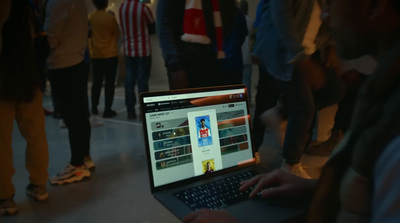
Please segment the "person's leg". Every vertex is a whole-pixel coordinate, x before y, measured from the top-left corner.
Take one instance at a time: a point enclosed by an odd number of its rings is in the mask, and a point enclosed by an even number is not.
[[[15,193],[15,189],[12,182],[12,177],[15,172],[13,165],[12,139],[13,125],[15,117],[15,102],[9,101],[0,100],[0,200],[4,200],[9,199],[13,197]]]
[[[327,77],[325,86],[323,88],[313,91],[313,95],[315,104],[315,110],[318,111],[329,106],[339,103],[342,100],[344,92],[342,83],[340,81],[334,69],[328,68],[330,69],[326,69],[326,77]]]
[[[97,107],[99,103],[99,99],[103,82],[105,70],[104,71],[105,65],[104,67],[105,60],[103,59],[92,59],[93,71],[93,82],[91,90],[91,102],[92,113],[94,114],[98,114],[98,112]]]
[[[313,118],[315,109],[312,91],[306,80],[301,76],[299,72],[295,71],[293,75],[292,80],[287,82],[283,81],[279,81],[283,101],[288,111],[288,120],[283,149],[283,158],[286,163],[293,164],[299,163],[302,154],[305,148],[309,135],[309,131]]]
[[[88,116],[89,112],[88,105],[87,92],[88,70],[88,65],[85,61],[81,63],[64,69],[53,70],[56,89],[55,95],[59,102],[61,111],[63,115],[64,120],[69,132],[69,138],[71,150],[71,159],[70,164],[74,166],[79,166],[83,165],[85,156],[89,155],[90,141],[90,134],[91,130]]]
[[[26,103],[19,103],[17,107],[16,120],[20,131],[22,136],[26,139],[27,143],[26,152],[26,167],[30,175],[29,179],[30,183],[38,186],[42,185],[46,185],[48,178],[48,172],[47,170],[49,162],[49,158],[48,147],[45,129],[45,119],[44,114],[42,110],[42,96],[41,92],[37,88],[34,98],[32,102]]]
[[[137,63],[137,58],[133,57],[125,56],[126,71],[125,86],[125,103],[127,108],[128,116],[129,119],[130,114],[135,114],[136,95],[134,90],[136,82],[137,71],[138,61]]]
[[[137,68],[137,73],[138,89],[138,93],[146,92],[149,91],[149,86],[148,82],[150,75],[152,59],[151,56],[147,56],[149,57],[140,57],[136,59],[138,59]]]
[[[255,109],[253,121],[253,130],[255,149],[257,152],[263,142],[265,131],[265,127],[260,119],[261,114],[267,110],[276,106],[280,93],[280,91],[277,86],[276,81],[265,69],[259,67],[259,79],[257,85],[257,91],[255,99]]]
[[[115,81],[117,69],[118,62],[118,58],[116,57],[112,57],[114,58],[109,58],[104,61],[105,65],[105,71],[104,69],[105,75],[105,111],[111,111],[111,108],[113,103],[115,88]]]
[[[47,74],[48,79],[50,83],[50,89],[52,102],[54,110],[53,111],[53,118],[57,118],[58,119],[62,117],[58,103],[57,98],[56,100],[55,92],[54,92],[56,87],[54,85],[54,80],[52,72],[49,71]]]

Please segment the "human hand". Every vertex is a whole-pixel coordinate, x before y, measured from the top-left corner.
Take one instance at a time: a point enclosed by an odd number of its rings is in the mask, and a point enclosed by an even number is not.
[[[183,70],[179,70],[170,73],[170,78],[171,88],[174,89],[179,89],[188,88],[189,86],[189,84],[186,72]]]
[[[220,210],[214,211],[210,209],[203,209],[189,214],[184,218],[183,222],[186,223],[238,223],[240,222],[231,215],[231,214],[224,210]]]
[[[336,48],[334,47],[330,47],[326,50],[325,57],[325,65],[327,68],[331,68],[335,70],[337,75],[340,77],[340,76],[343,72],[341,61],[338,56],[336,52]]]
[[[353,69],[343,73],[340,77],[343,83],[349,88],[359,88],[362,84],[364,79],[363,79],[361,74],[357,71]]]
[[[339,57],[338,56],[336,52],[336,48],[332,46],[332,47],[327,48],[325,54],[325,66],[328,68],[332,68],[337,69],[339,67],[340,63]]]
[[[244,191],[255,185],[254,189],[252,191],[248,197],[253,198],[257,195],[260,191],[263,198],[270,198],[282,196],[290,198],[299,198],[309,194],[315,189],[316,184],[316,180],[305,179],[283,171],[281,170],[276,170],[267,174],[261,174],[240,183],[240,190]]]

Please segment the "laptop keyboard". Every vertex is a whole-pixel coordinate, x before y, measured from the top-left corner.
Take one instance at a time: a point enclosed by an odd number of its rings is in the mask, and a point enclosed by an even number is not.
[[[252,178],[256,173],[249,171],[232,176],[216,181],[206,184],[187,189],[174,193],[174,195],[182,201],[189,207],[194,211],[200,209],[204,208],[215,209],[220,209],[232,204],[248,199],[250,193],[253,188],[251,188],[243,192],[239,191],[240,182]]]

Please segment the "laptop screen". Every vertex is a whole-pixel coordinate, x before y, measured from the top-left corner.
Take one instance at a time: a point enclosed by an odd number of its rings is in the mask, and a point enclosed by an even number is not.
[[[141,94],[141,108],[145,135],[147,139],[146,144],[153,186],[158,187],[183,180],[237,166],[254,162],[250,133],[250,117],[248,107],[247,92],[244,85],[181,90],[145,93]]]

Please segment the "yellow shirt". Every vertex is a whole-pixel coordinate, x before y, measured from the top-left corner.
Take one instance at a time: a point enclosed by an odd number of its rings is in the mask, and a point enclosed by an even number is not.
[[[89,21],[91,25],[92,29],[92,35],[89,39],[89,50],[91,58],[108,58],[117,56],[118,54],[117,38],[120,36],[120,31],[114,15],[104,10],[97,10],[89,15]]]

